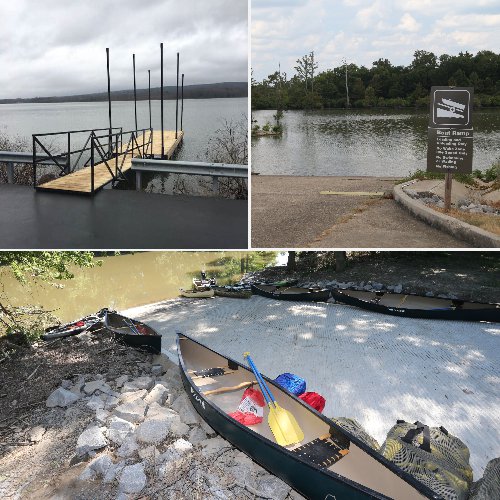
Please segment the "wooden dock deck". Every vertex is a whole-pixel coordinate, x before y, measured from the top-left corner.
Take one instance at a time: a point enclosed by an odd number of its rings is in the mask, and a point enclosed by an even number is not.
[[[45,183],[36,187],[38,191],[79,193],[82,194],[92,194],[91,177],[91,168],[89,166]],[[184,135],[184,131],[178,131],[177,140],[175,137],[175,131],[164,131],[164,150],[166,159],[171,159],[182,141]],[[113,177],[104,162],[94,164],[94,192],[99,190],[112,181]],[[127,172],[131,167],[132,153],[127,153],[118,157],[118,165],[123,173]],[[152,154],[157,155],[161,155],[161,131],[153,130]],[[114,158],[108,161],[109,166],[114,173],[116,161]],[[142,137],[138,137],[138,145],[142,147]],[[144,140],[148,142],[148,135]],[[135,156],[138,156],[137,151],[135,151]]]

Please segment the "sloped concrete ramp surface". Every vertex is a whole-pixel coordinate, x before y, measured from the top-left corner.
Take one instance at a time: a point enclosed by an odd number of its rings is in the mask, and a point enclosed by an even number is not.
[[[291,372],[306,378],[307,390],[320,392],[327,400],[324,414],[328,416],[346,416],[355,418],[382,444],[389,429],[400,419],[412,422],[419,420],[432,426],[442,425],[465,442],[471,452],[471,462],[476,480],[481,477],[488,460],[500,456],[500,430],[497,425],[500,412],[500,324],[421,320],[395,317],[367,312],[347,305],[282,302],[255,296],[245,300],[224,298],[206,299],[176,299],[127,310],[126,315],[145,321],[163,335],[162,351],[177,362],[175,342],[177,332],[185,333],[215,350],[242,362],[244,351],[250,351],[257,366],[264,373],[273,378],[284,372]]]

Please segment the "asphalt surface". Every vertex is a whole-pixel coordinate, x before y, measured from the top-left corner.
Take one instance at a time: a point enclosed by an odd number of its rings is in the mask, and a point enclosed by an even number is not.
[[[417,219],[393,200],[379,197],[355,196],[321,195],[319,191],[366,192],[391,192],[396,179],[376,177],[324,177],[268,176],[252,176],[252,247],[257,248],[445,248],[458,248],[471,247],[468,243],[431,226]]]
[[[0,248],[5,249],[230,249],[242,249],[248,246],[248,201],[188,196],[173,196],[121,190],[105,190],[92,197],[68,194],[36,192],[32,187],[5,184],[0,186]]]

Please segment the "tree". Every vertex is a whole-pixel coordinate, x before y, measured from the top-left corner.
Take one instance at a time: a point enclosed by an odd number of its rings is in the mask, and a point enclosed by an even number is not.
[[[290,271],[294,271],[296,268],[296,252],[294,251],[289,251],[288,253],[287,266],[287,270]]]
[[[33,251],[15,252],[0,252],[0,273],[12,272],[15,277],[20,283],[27,283],[28,279],[45,281],[73,279],[74,275],[71,268],[75,266],[81,268],[90,268],[103,263],[95,260],[93,252],[60,251]],[[47,315],[46,311],[35,310],[31,308],[23,308],[20,314],[18,308],[13,308],[0,300],[0,325],[7,334],[16,333],[25,341],[36,338],[43,330],[43,324],[39,321]]]

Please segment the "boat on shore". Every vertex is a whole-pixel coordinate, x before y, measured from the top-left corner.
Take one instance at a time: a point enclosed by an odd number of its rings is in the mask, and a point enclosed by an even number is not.
[[[305,437],[301,442],[288,446],[281,446],[277,444],[267,420],[270,409],[264,407],[264,421],[247,427],[228,415],[237,409],[244,389],[256,385],[255,376],[251,370],[237,361],[222,355],[183,334],[177,333],[177,346],[182,382],[194,408],[207,423],[224,438],[270,472],[284,481],[304,497],[312,499],[402,499],[409,500],[427,498],[437,499],[441,497],[348,432],[267,377],[263,376],[278,404],[293,414]],[[203,376],[210,373],[214,376]]]
[[[305,301],[326,302],[330,296],[330,291],[327,289],[322,289],[295,287],[290,286],[284,287],[279,287],[272,285],[252,284],[251,291],[255,294],[270,298],[282,300],[301,301]]]
[[[156,332],[153,328],[137,320],[132,319],[119,314],[114,311],[107,311],[104,320],[104,325],[107,330],[112,333],[116,340],[137,348],[141,348],[154,353],[161,353],[161,335]]]
[[[456,299],[448,299],[436,297],[429,297],[409,294],[386,292],[349,290],[331,290],[332,297],[337,301],[371,311],[398,316],[427,319],[437,319],[471,321],[479,321],[500,322],[500,304],[475,302]]]
[[[186,290],[181,288],[180,290],[179,288],[180,294],[181,296],[187,298],[207,298],[214,297],[215,294],[213,289],[211,288],[203,288],[191,290]]]
[[[212,288],[216,296],[232,298],[249,298],[253,295],[250,288],[245,288],[237,286],[214,286]]]

